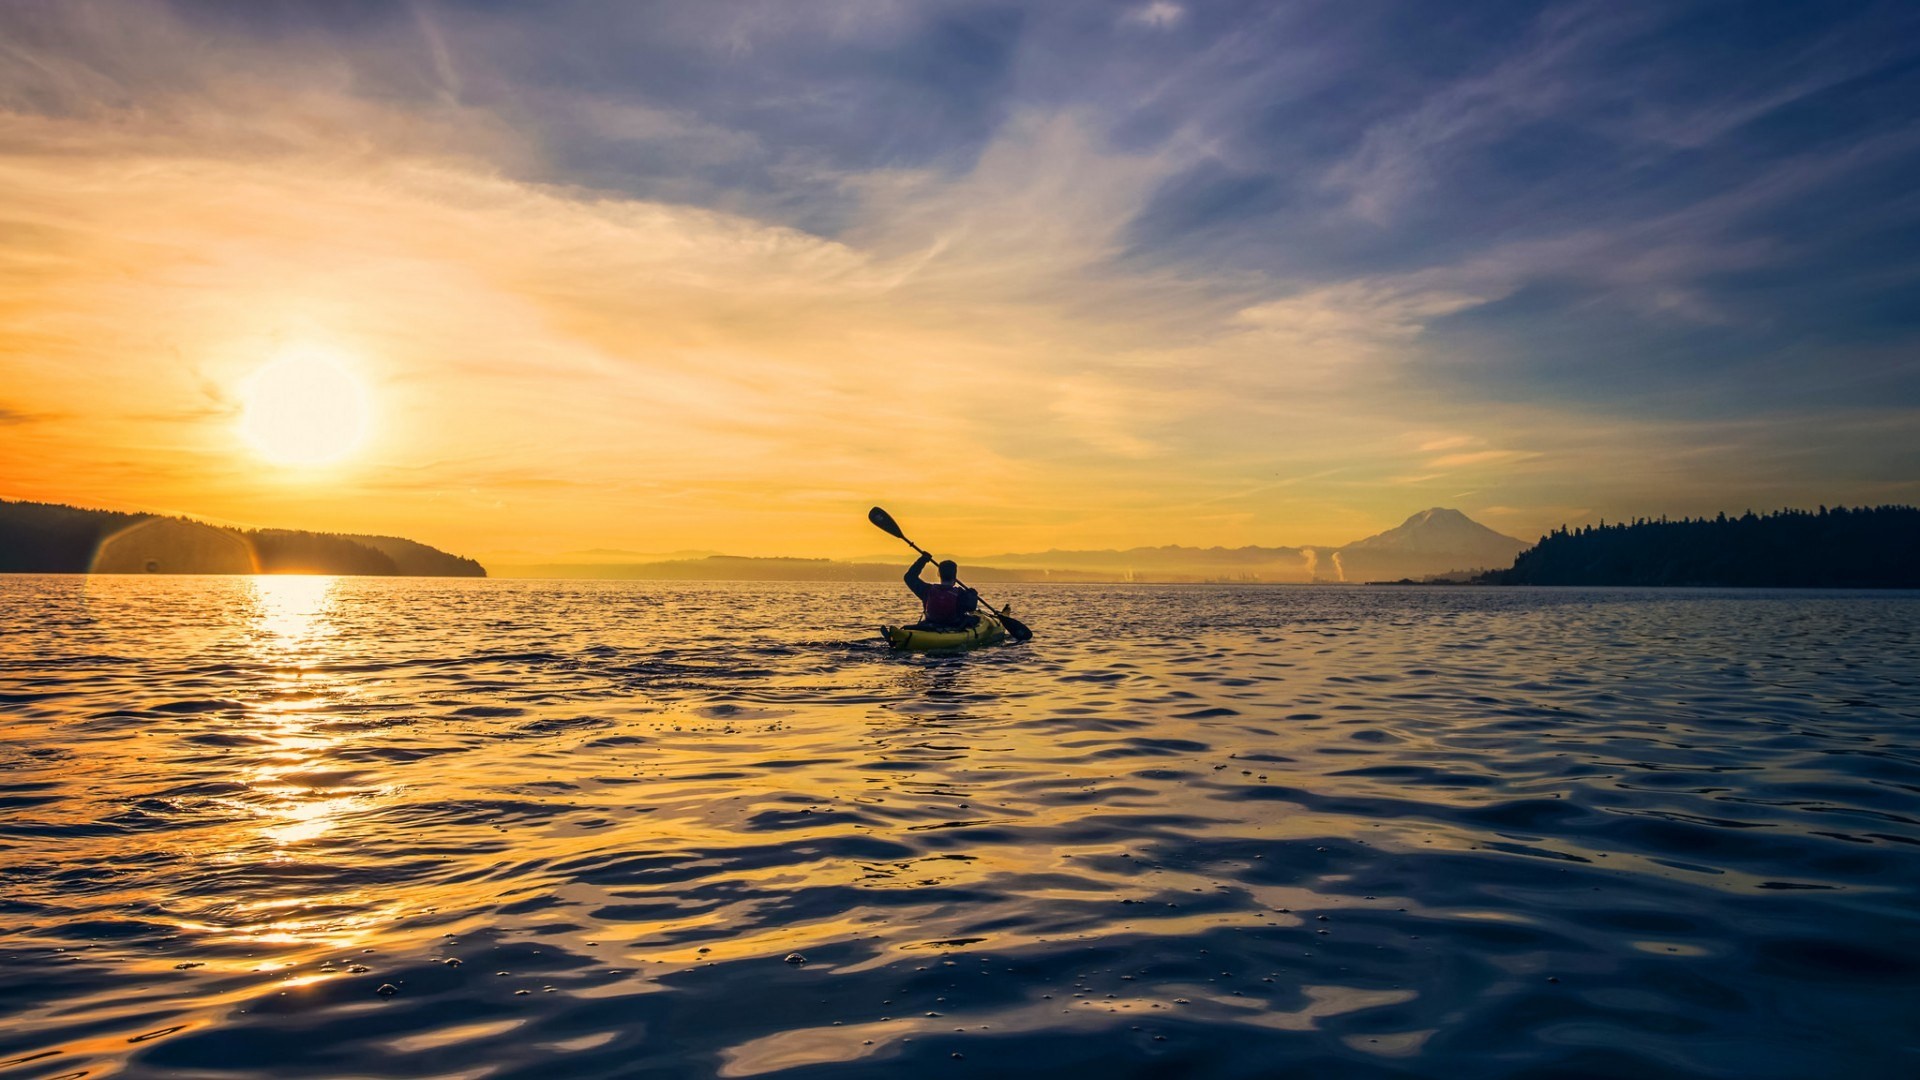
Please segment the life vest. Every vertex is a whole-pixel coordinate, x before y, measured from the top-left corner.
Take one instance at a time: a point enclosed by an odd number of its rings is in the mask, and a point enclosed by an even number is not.
[[[960,623],[966,616],[962,609],[966,591],[958,585],[932,584],[922,596],[926,624],[947,625]]]

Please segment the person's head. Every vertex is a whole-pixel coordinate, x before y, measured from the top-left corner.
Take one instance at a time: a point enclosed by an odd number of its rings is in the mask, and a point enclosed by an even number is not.
[[[957,581],[958,572],[957,563],[952,560],[943,560],[937,564],[938,574],[942,584],[951,585]]]

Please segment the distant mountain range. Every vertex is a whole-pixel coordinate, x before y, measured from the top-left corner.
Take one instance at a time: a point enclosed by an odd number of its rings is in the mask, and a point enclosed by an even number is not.
[[[521,568],[557,569],[586,566],[599,567],[631,564],[697,560],[716,557],[725,557],[725,553],[716,550],[686,549],[667,552],[644,552],[626,549],[606,548],[590,548],[556,553],[537,552],[515,549],[505,549],[476,552],[475,556],[490,566],[511,566]]]
[[[1037,581],[1242,582],[1298,583],[1470,577],[1479,572],[1508,566],[1528,544],[1479,525],[1455,509],[1433,508],[1414,515],[1397,528],[1339,547],[1144,547],[1125,550],[1056,550],[957,557],[966,579],[977,582]],[[606,552],[619,558],[596,557],[593,551],[572,556],[494,564],[502,576],[684,580],[822,580],[883,581],[898,578],[909,560],[876,555],[854,561],[814,559],[758,559],[685,552],[649,562],[628,552]]]
[[[306,573],[439,576],[487,576],[482,564],[404,538],[277,529],[231,529],[185,518],[84,509],[62,505],[0,500],[0,572],[207,573]],[[1433,508],[1414,515],[1394,529],[1339,547],[1144,547],[1125,550],[1064,550],[961,557],[967,579],[981,583],[1019,581],[1265,582],[1288,583],[1463,578],[1509,565],[1529,545],[1475,523],[1457,510]],[[877,556],[871,561],[734,557],[693,550],[656,554],[601,548],[554,556],[502,552],[504,576],[681,580],[887,581],[899,577],[907,559]]]
[[[230,529],[185,518],[85,509],[62,505],[0,500],[0,573],[142,573],[203,574],[300,573],[392,576],[487,576],[480,563],[399,537],[323,533],[281,529]]]
[[[1457,510],[1436,507],[1416,513],[1395,528],[1337,547],[1141,547],[1124,550],[1066,550],[959,557],[965,579],[980,584],[1008,582],[1219,582],[1286,583],[1405,581],[1546,585],[1699,585],[1782,587],[1920,588],[1920,508],[1889,506],[1854,509],[1784,510],[1769,514],[1562,528],[1531,545],[1478,524]],[[482,564],[400,537],[223,527],[185,518],[84,509],[54,504],[0,500],[0,573],[294,573],[485,577]],[[743,558],[690,550],[657,554],[596,548],[553,557],[514,552],[502,576],[674,580],[803,581],[896,581],[909,561],[904,555],[854,561],[796,558]]]
[[[962,564],[1028,570],[1058,570],[1107,575],[1109,580],[1224,580],[1302,583],[1467,577],[1478,571],[1505,567],[1531,545],[1476,523],[1456,509],[1432,508],[1413,515],[1396,528],[1341,546],[1206,548],[1175,546],[1145,547],[1122,550],[1054,550],[1030,553],[1007,553],[959,559]]]
[[[511,578],[725,581],[899,581],[910,559],[888,562],[835,560],[811,558],[710,556],[644,562],[504,564],[494,567],[495,576]],[[966,563],[962,577],[972,584],[1030,581],[1097,582],[1116,580],[1112,575],[1091,572],[1014,570]]]

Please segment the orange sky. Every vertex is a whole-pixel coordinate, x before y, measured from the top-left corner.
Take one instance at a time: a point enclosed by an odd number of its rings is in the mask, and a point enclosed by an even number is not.
[[[1128,226],[1206,147],[1179,140],[1129,148],[1084,106],[1010,109],[961,168],[914,164],[843,171],[832,180],[846,210],[840,228],[810,232],[739,199],[679,200],[569,180],[534,133],[450,90],[412,99],[363,92],[350,53],[257,40],[133,96],[101,83],[135,47],[195,56],[187,31],[152,9],[133,8],[110,48],[11,52],[0,137],[0,496],[184,513],[237,523],[407,535],[460,553],[616,548],[839,556],[889,550],[863,512],[882,503],[928,543],[958,553],[1147,544],[1341,544],[1443,504],[1520,538],[1608,513],[1704,512],[1839,498],[1803,476],[1785,481],[1753,440],[1818,431],[1825,419],[1769,414],[1674,423],[1543,399],[1493,402],[1439,394],[1411,375],[1440,362],[1421,351],[1428,326],[1514,294],[1523,276],[1510,249],[1413,272],[1277,277],[1131,257]],[[324,468],[271,464],[241,436],[241,391],[251,373],[289,351],[329,355],[364,385],[372,416],[364,446]],[[632,101],[581,100],[610,140],[636,125],[701,122]],[[1855,413],[1853,422],[1897,435],[1908,413]],[[61,108],[28,107],[22,79],[58,92]]]

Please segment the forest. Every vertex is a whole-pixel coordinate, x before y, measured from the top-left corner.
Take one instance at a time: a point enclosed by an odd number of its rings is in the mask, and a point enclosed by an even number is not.
[[[1476,580],[1484,584],[1877,588],[1920,588],[1920,507],[1821,508],[1815,511],[1784,509],[1756,516],[1751,510],[1738,517],[1651,519],[1554,531],[1517,557],[1512,567],[1488,573]]]
[[[86,509],[56,504],[0,500],[0,573],[76,573],[101,572],[210,573],[251,572],[394,576],[487,576],[479,563],[404,538],[334,534],[282,529],[231,529],[182,518]]]

